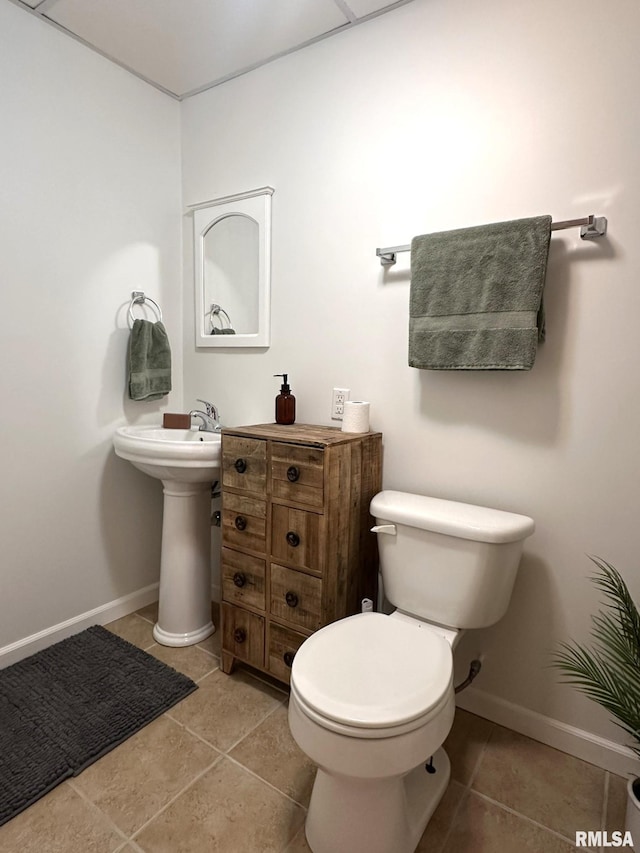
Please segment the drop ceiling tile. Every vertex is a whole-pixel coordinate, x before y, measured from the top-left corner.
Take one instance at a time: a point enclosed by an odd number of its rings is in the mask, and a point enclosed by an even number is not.
[[[332,0],[197,0],[57,0],[47,4],[45,15],[105,54],[178,96],[207,85],[261,62],[348,23],[346,16]]]
[[[43,2],[43,0],[20,0],[21,3],[33,9]]]
[[[350,8],[357,18],[365,17],[365,16],[381,10],[387,7],[395,5],[398,0],[345,0],[346,5]]]

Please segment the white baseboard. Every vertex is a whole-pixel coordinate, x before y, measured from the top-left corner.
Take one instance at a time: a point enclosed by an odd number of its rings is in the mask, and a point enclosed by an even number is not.
[[[626,777],[639,775],[640,761],[633,751],[617,743],[514,704],[473,687],[468,687],[456,697],[456,706],[597,766]]]
[[[158,596],[158,584],[156,583],[130,594],[22,639],[6,646],[0,648],[0,669],[10,665],[36,652],[85,629],[96,624],[106,624],[131,613],[157,600]]]

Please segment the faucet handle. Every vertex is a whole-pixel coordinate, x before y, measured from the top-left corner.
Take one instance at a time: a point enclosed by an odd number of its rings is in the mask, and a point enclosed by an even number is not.
[[[216,408],[213,404],[207,401],[200,399],[196,401],[201,403],[205,406],[206,414],[211,417],[217,417],[217,413]]]

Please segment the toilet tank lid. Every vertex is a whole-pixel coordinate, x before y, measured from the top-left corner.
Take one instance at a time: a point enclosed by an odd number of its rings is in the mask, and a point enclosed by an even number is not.
[[[535,528],[534,521],[527,516],[500,510],[432,497],[389,490],[385,490],[375,495],[371,502],[370,512],[378,522],[385,521],[440,533],[458,538],[491,543],[504,543],[522,540],[532,534]]]

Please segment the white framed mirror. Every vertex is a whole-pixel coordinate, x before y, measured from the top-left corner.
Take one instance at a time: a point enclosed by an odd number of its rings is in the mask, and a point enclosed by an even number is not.
[[[270,257],[271,235],[271,197],[274,191],[270,186],[193,205],[195,270],[195,334],[197,347],[268,347],[270,343]]]

